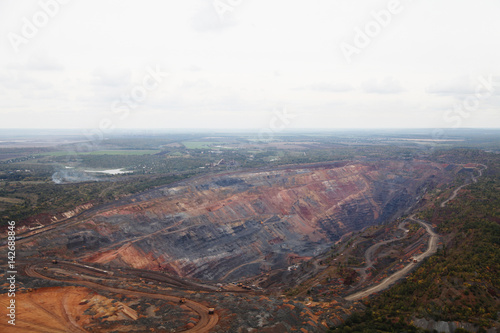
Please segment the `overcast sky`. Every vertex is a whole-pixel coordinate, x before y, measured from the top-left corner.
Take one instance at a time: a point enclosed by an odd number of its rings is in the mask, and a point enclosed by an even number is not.
[[[376,0],[86,0],[0,0],[0,128],[231,128],[259,128],[272,126],[291,128],[392,128],[500,127],[500,2],[496,0],[469,1],[441,0]]]

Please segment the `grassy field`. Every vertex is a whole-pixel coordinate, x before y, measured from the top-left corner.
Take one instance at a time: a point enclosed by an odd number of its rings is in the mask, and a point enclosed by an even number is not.
[[[91,152],[88,154],[93,155],[152,155],[161,152],[160,150],[102,150],[104,151],[99,151]]]
[[[24,200],[16,198],[2,197],[0,197],[0,202],[3,202],[13,204],[23,204],[24,202]]]

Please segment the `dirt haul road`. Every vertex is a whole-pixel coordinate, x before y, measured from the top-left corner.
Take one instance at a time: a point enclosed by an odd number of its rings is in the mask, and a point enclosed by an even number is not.
[[[441,203],[440,207],[442,208],[444,207],[452,200],[457,196],[459,191],[466,186],[470,185],[470,183],[468,183],[462,185],[453,191],[452,195],[446,200],[445,201]],[[482,164],[478,164],[484,168],[482,169],[476,167],[476,170],[477,168],[479,174],[477,178],[473,175],[471,176],[472,178],[473,183],[476,183],[478,178],[482,176],[483,171],[487,169],[487,166]]]
[[[164,300],[176,303],[180,303],[181,297],[172,296],[163,294],[146,292],[112,287],[107,286],[94,282],[82,280],[77,281],[57,279],[41,274],[37,265],[30,264],[25,267],[25,271],[26,275],[33,277],[50,280],[75,284],[82,285],[90,288],[123,294],[129,296],[143,297]],[[194,327],[184,332],[194,333],[197,332],[209,332],[218,322],[219,318],[216,313],[209,315],[209,308],[201,304],[191,300],[185,299],[183,304],[199,315],[200,319]],[[86,331],[82,328],[79,328],[84,332]]]
[[[388,240],[382,241],[373,245],[366,250],[365,253],[365,260],[366,264],[364,267],[360,268],[353,268],[360,274],[361,278],[361,282],[365,282],[367,275],[366,271],[371,268],[372,268],[374,263],[372,259],[373,259],[373,255],[377,250],[380,246],[391,243],[396,241],[401,240],[407,236],[407,229],[403,228],[406,222],[404,221],[398,225],[398,229],[402,230],[404,232],[404,236],[401,238],[396,238]]]
[[[377,285],[371,287],[363,291],[357,292],[344,298],[351,301],[358,300],[374,293],[384,290],[411,271],[411,270],[417,263],[412,262],[399,271],[390,276]],[[430,225],[423,221],[414,218],[413,214],[409,219],[422,225],[430,236],[427,250],[419,256],[413,258],[418,262],[436,253],[439,235],[435,233]],[[470,184],[469,182],[457,188],[448,199],[441,204],[441,207],[445,207],[448,202],[454,199],[462,188]],[[487,169],[487,165],[478,164],[484,168],[482,169],[477,168],[479,173],[479,177],[483,176],[483,171]],[[475,184],[477,181],[477,177],[472,176],[472,180]],[[386,243],[389,241],[384,241],[376,244],[377,245],[381,243]]]
[[[412,262],[397,272],[388,277],[379,284],[371,287],[363,291],[358,292],[348,296],[344,299],[351,301],[358,300],[368,296],[372,294],[386,289],[401,278],[405,276],[409,272],[418,264],[416,263]],[[437,245],[439,237],[432,229],[430,225],[423,221],[415,219],[411,215],[410,219],[422,225],[426,230],[430,237],[427,250],[425,252],[414,258],[419,262],[424,259],[436,253],[437,249]],[[387,241],[381,242],[386,243]]]

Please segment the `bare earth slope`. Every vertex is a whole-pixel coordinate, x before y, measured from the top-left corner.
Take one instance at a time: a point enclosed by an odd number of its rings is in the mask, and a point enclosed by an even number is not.
[[[272,171],[237,172],[190,180],[172,187],[163,187],[101,210],[77,223],[34,237],[28,242],[22,242],[27,255],[73,258],[108,265],[168,271],[179,275],[214,280],[220,279],[233,280],[243,276],[254,275],[266,270],[287,266],[292,256],[308,257],[320,253],[346,233],[384,222],[403,213],[417,202],[422,193],[449,178],[441,165],[423,161],[383,161],[370,163],[330,163],[284,168]]]

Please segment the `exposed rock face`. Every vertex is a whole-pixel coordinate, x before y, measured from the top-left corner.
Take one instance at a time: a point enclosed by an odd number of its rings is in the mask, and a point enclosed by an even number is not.
[[[401,214],[416,202],[423,191],[446,179],[446,173],[440,165],[422,161],[405,162],[386,161],[371,163],[334,163],[258,172],[244,172],[200,178],[179,184],[175,187],[166,187],[145,193],[126,203],[99,212],[83,223],[70,227],[57,236],[53,234],[33,241],[47,254],[61,253],[64,248],[67,257],[78,257],[87,261],[122,266],[170,271],[179,275],[208,279],[221,279],[232,280],[245,275],[259,274],[262,270],[286,266],[290,256],[312,256],[326,249],[344,234],[371,225],[383,223]]]

